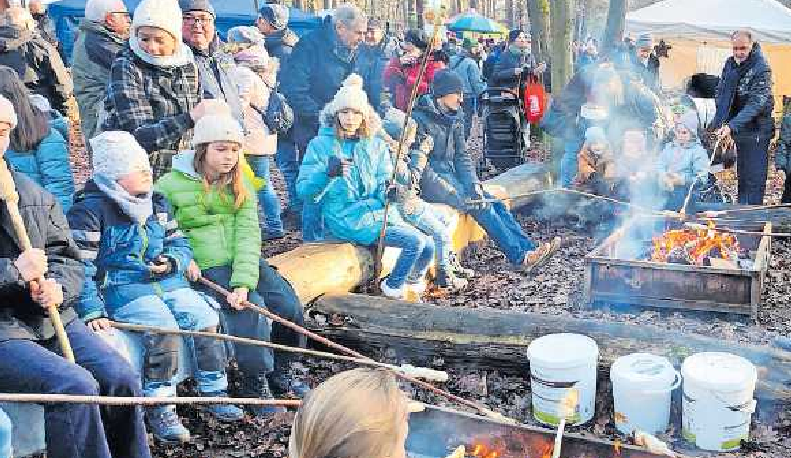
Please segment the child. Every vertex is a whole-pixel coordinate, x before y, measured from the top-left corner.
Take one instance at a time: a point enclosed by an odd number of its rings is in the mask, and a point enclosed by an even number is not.
[[[303,201],[319,203],[326,226],[335,237],[353,243],[370,246],[376,244],[384,221],[385,193],[389,191],[387,181],[391,178],[393,164],[386,142],[377,135],[381,128],[380,118],[369,104],[360,75],[352,74],[345,81],[333,100],[325,106],[320,115],[322,126],[317,137],[310,142],[298,176],[297,190]],[[404,221],[394,205],[389,210],[384,240],[385,246],[401,247],[401,252],[391,273],[381,284],[382,293],[389,298],[404,299],[408,288],[420,289],[427,269],[433,258],[434,245],[432,239]]]
[[[221,310],[228,332],[233,335],[261,340],[270,340],[270,324],[264,316],[244,307],[244,302],[249,300],[296,324],[303,324],[303,309],[293,289],[284,278],[261,257],[261,241],[255,196],[251,184],[243,176],[240,164],[244,134],[240,125],[230,114],[206,115],[197,122],[194,137],[195,151],[185,151],[174,157],[173,170],[157,181],[156,190],[164,194],[172,205],[180,227],[185,231],[194,253],[194,260],[187,269],[187,278],[194,282],[203,277],[233,292],[227,297],[220,297],[202,285],[200,289],[217,297],[224,306]],[[289,358],[278,354],[274,360],[271,350],[249,345],[236,345],[236,358],[244,377],[240,391],[243,396],[273,399],[272,389],[278,395],[293,394],[301,398],[308,392],[307,386],[288,378]],[[273,341],[290,346],[304,346],[304,337],[281,325],[273,324],[271,331]],[[260,415],[272,413],[276,409],[256,408],[253,412]]]
[[[404,163],[399,164],[398,181],[400,197],[396,203],[400,213],[406,221],[433,238],[437,255],[436,285],[442,288],[461,289],[467,287],[467,280],[456,276],[452,260],[455,255],[452,250],[452,241],[447,227],[448,223],[444,219],[442,213],[420,199],[419,194],[420,180],[428,160],[428,155],[433,148],[433,140],[427,136],[420,144],[419,148],[414,149],[403,155]],[[395,160],[398,144],[401,137],[406,116],[399,109],[389,109],[384,119],[383,128],[392,143],[391,154]],[[405,148],[415,143],[417,128],[416,122],[410,118]],[[423,293],[418,289],[415,293]]]
[[[577,186],[588,192],[603,195],[607,194],[606,180],[612,177],[613,170],[613,157],[611,149],[604,130],[600,127],[589,127],[585,133],[585,141],[578,155],[578,165],[579,169],[575,182]]]
[[[152,174],[146,153],[129,133],[117,131],[103,133],[91,140],[94,164],[94,177],[86,185],[67,217],[86,269],[86,279],[78,308],[80,315],[95,332],[110,328],[108,320],[173,329],[183,329],[216,332],[219,322],[218,315],[198,293],[190,288],[183,274],[193,258],[190,247],[170,213],[170,208],[163,196],[152,192]],[[144,395],[176,397],[175,377],[178,370],[179,336],[146,334],[143,379]],[[196,360],[198,389],[204,396],[226,396],[227,380],[225,369],[227,363],[223,342],[214,339],[196,338],[194,342]],[[173,405],[148,408],[145,414],[154,437],[167,442],[188,442],[190,435],[177,416]],[[212,405],[208,410],[222,421],[237,421],[244,416],[240,408],[229,405]]]
[[[709,169],[709,156],[699,141],[697,135],[699,124],[697,113],[689,110],[676,121],[673,141],[665,146],[658,159],[657,168],[659,185],[667,198],[665,208],[671,210],[679,210],[683,206],[690,188],[704,180]]]

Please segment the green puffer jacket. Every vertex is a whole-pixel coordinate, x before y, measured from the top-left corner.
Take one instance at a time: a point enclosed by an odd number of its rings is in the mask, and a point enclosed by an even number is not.
[[[180,228],[188,238],[194,253],[194,259],[202,270],[222,266],[232,266],[231,288],[242,287],[255,291],[258,282],[261,253],[261,238],[258,219],[257,204],[253,187],[248,183],[248,197],[239,209],[235,209],[233,194],[227,189],[220,192],[214,189],[206,192],[201,178],[193,167],[194,151],[184,151],[173,158],[173,170],[157,181],[155,189],[166,197],[173,209]]]

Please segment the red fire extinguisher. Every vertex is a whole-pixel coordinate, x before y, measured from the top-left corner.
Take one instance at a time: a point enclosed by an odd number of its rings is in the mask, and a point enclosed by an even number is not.
[[[542,118],[546,108],[546,93],[543,85],[535,75],[533,75],[528,83],[525,85],[523,93],[523,103],[526,119],[532,124],[537,124]]]

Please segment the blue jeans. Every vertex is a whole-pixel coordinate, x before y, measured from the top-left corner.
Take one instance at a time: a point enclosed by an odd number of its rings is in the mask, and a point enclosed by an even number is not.
[[[401,252],[392,271],[388,277],[387,284],[390,288],[397,289],[402,287],[406,283],[416,283],[420,281],[434,257],[434,244],[431,238],[427,236],[412,226],[393,225],[387,227],[383,244],[388,247],[400,248]]]
[[[485,209],[469,211],[469,213],[504,253],[509,261],[515,265],[520,265],[523,261],[525,254],[529,251],[533,251],[536,247],[535,243],[526,235],[517,221],[503,203],[498,202],[487,206]],[[485,198],[493,197],[485,192]]]
[[[161,296],[144,296],[110,312],[111,318],[119,322],[158,327],[175,330],[180,329],[199,331],[216,331],[219,325],[219,315],[198,292],[189,288],[183,288],[170,292],[166,292]],[[144,334],[145,354],[143,380],[143,390],[146,397],[176,397],[176,386],[175,379],[178,369],[178,356],[180,337]],[[199,391],[203,393],[214,393],[227,390],[227,378],[225,370],[227,359],[223,343],[218,340],[206,338],[194,338],[194,352],[197,369],[195,375]]]
[[[318,242],[324,240],[324,227],[321,203],[307,202],[303,202],[302,213],[302,239],[306,242]]]
[[[0,410],[0,458],[10,458],[12,453],[12,442],[13,426],[10,420],[3,410]]]
[[[574,179],[578,173],[578,156],[582,145],[582,143],[575,139],[564,141],[563,148],[563,155],[560,162],[560,182],[561,186],[566,188],[570,187]]]
[[[451,235],[448,229],[448,222],[443,218],[444,214],[428,205],[424,205],[424,211],[417,215],[411,215],[405,212],[401,212],[406,221],[424,233],[432,237],[435,249],[438,268],[451,270],[450,257],[452,250],[452,244]]]
[[[234,310],[229,307],[225,298],[203,286],[198,286],[199,289],[216,298],[224,306],[220,309],[228,333],[235,336],[268,341],[296,347],[305,347],[305,337],[278,323],[270,324],[266,317],[251,310]],[[262,259],[259,266],[259,278],[256,290],[249,292],[248,299],[252,302],[271,311],[279,316],[299,325],[304,324],[303,308],[293,288],[275,269]],[[273,372],[275,357],[282,360],[286,356],[278,352],[274,356],[271,349],[255,346],[235,344],[235,355],[240,369],[247,376],[257,376]],[[230,288],[231,268],[225,266],[207,269],[202,271],[204,277],[225,288]]]
[[[300,160],[297,148],[293,140],[280,136],[278,137],[277,150],[275,156],[276,163],[285,181],[288,195],[288,208],[293,211],[299,211],[302,203],[297,194],[296,189],[296,183],[299,171]]]
[[[738,203],[746,205],[763,205],[768,169],[768,149],[771,138],[770,133],[750,132],[733,136],[738,150],[737,161]]]
[[[271,236],[282,236],[284,232],[283,224],[281,218],[281,210],[280,201],[272,183],[270,169],[270,157],[266,156],[257,156],[249,155],[246,158],[256,176],[265,180],[266,184],[258,193],[259,208],[262,215],[261,221],[267,234]]]
[[[80,321],[75,319],[65,327],[76,358],[76,365],[60,356],[59,345],[56,338],[43,341],[15,340],[0,342],[0,392],[135,397],[141,396],[140,378],[127,361]],[[44,408],[47,452],[48,458],[151,458],[141,408],[137,406],[110,407],[100,409],[98,405],[78,404],[46,404]]]

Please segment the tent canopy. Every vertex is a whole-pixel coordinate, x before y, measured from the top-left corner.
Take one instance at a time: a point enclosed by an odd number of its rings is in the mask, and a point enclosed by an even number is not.
[[[741,0],[737,2],[730,0],[665,0],[647,7],[628,13],[626,18],[628,32],[651,32],[657,35],[668,37],[684,37],[701,40],[729,40],[732,32],[739,29],[751,30],[757,40],[765,42],[791,42],[791,11],[776,0]]]

